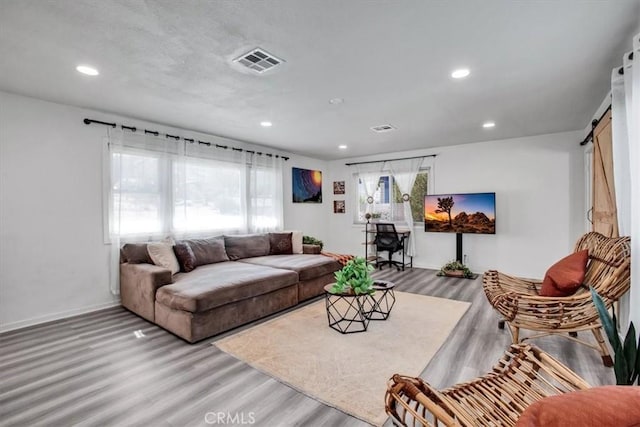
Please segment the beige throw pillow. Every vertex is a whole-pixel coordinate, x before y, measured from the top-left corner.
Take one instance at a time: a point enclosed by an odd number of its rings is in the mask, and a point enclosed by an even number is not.
[[[147,249],[150,257],[155,265],[163,267],[170,270],[173,275],[180,271],[180,266],[173,250],[173,246],[171,243],[163,242],[155,242],[147,244]]]

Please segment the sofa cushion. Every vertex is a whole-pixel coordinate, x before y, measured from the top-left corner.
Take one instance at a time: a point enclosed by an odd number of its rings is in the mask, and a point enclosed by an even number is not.
[[[133,264],[143,263],[154,264],[148,252],[146,243],[126,243],[122,248],[121,252],[123,256],[123,261]]]
[[[185,272],[189,272],[195,269],[197,265],[195,256],[188,242],[184,241],[178,241],[174,246],[174,251],[177,259],[180,266],[180,271]]]
[[[640,387],[628,386],[603,386],[544,398],[528,406],[518,420],[517,427],[553,427],[576,426],[606,426],[629,427],[640,425]]]
[[[199,267],[195,271],[175,275],[173,284],[164,286],[157,291],[156,296],[157,302],[171,308],[195,313],[204,311],[227,304],[264,294],[289,286],[295,285],[298,281],[298,276],[296,272],[237,262],[222,262]]]
[[[240,261],[243,263],[247,263],[294,271],[298,273],[300,281],[313,279],[336,271],[341,269],[341,265],[329,257],[321,255],[293,254],[295,255],[274,255],[259,257],[247,258]]]
[[[221,237],[215,237],[217,238],[199,239],[192,239],[184,241],[188,243],[195,257],[195,266],[200,266],[219,262],[230,261],[225,249],[225,240]]]
[[[165,268],[171,271],[172,274],[177,274],[180,270],[180,266],[173,250],[173,244],[168,242],[152,242],[147,245],[148,252],[154,264]]]
[[[292,233],[269,233],[270,247],[269,255],[276,255],[293,254],[292,243]]]
[[[319,245],[311,244],[303,244],[303,253],[306,254],[320,254],[323,252],[322,251]]]
[[[270,250],[270,243],[268,235],[264,234],[251,234],[247,235],[240,235],[224,236],[226,252],[230,260],[236,260],[251,257],[256,257],[268,255]]]

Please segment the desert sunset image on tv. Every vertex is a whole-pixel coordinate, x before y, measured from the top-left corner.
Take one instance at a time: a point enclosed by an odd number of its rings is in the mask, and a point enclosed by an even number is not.
[[[425,232],[443,232],[489,234],[495,234],[495,193],[472,193],[468,194],[425,195],[424,207]]]

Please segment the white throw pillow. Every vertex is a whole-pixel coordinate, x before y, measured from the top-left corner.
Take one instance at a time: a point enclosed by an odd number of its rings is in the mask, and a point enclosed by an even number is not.
[[[292,253],[295,254],[303,254],[303,231],[289,230],[282,231],[286,233],[292,232]]]
[[[150,257],[155,265],[169,269],[173,275],[180,271],[179,264],[173,250],[173,246],[171,243],[163,242],[154,242],[147,245],[147,249]]]

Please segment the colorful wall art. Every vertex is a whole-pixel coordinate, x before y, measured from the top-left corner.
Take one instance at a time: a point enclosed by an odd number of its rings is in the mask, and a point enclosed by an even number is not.
[[[322,172],[317,170],[309,170],[294,167],[292,170],[292,195],[294,203],[322,203]]]

